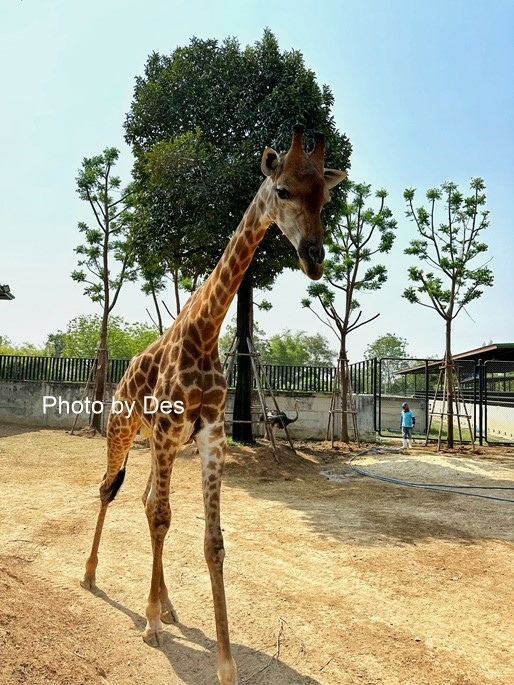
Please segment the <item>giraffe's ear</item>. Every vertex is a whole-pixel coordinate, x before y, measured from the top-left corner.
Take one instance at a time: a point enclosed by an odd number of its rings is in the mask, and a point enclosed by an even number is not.
[[[347,178],[347,172],[333,169],[324,168],[324,178],[327,185],[329,189],[334,187]]]
[[[270,176],[275,169],[278,165],[279,161],[279,157],[277,153],[271,147],[266,147],[263,153],[261,164],[261,168],[262,172],[265,176]]]

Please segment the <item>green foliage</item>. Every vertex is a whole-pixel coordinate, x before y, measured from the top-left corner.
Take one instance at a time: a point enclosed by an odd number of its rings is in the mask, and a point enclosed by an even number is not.
[[[8,337],[0,335],[0,355],[12,355],[35,356],[42,356],[45,354],[45,350],[31,343],[26,342],[19,345],[14,345]]]
[[[121,180],[111,172],[118,159],[119,153],[116,148],[106,148],[102,154],[89,158],[84,158],[76,180],[79,197],[90,204],[94,217],[93,227],[82,221],[78,223],[79,230],[83,235],[85,241],[74,250],[79,256],[78,267],[71,275],[73,280],[84,285],[84,293],[94,301],[111,311],[115,304],[124,280],[135,280],[136,273],[132,267],[132,256],[126,237],[131,215],[127,207],[128,190],[119,194]],[[120,264],[119,273],[114,277],[112,273],[112,258]],[[116,199],[112,194],[114,190],[118,195]]]
[[[373,342],[368,345],[364,354],[364,359],[383,358],[389,357],[394,358],[401,358],[407,356],[407,341],[404,339],[391,333],[388,333],[379,337]]]
[[[107,341],[111,358],[120,359],[130,358],[142,351],[158,337],[158,333],[154,327],[139,323],[131,324],[116,316],[111,316],[109,321]],[[63,341],[62,356],[69,357],[96,357],[100,341],[101,319],[100,315],[89,316],[81,315],[70,321],[65,332],[60,331],[49,338],[58,336]]]
[[[265,341],[260,350],[262,362],[267,364],[284,365],[327,366],[334,366],[336,354],[330,347],[326,338],[320,334],[310,335],[303,331],[298,331],[294,333],[288,329],[281,333],[272,336]]]
[[[162,267],[180,287],[193,288],[214,266],[261,182],[260,157],[265,146],[272,145],[280,150],[289,147],[292,124],[304,121],[310,134],[317,129],[326,133],[328,151],[327,166],[348,168],[351,148],[346,137],[337,131],[330,111],[334,97],[327,86],[319,87],[312,71],[306,68],[299,51],[281,52],[273,34],[267,29],[260,42],[242,49],[236,39],[228,38],[222,42],[193,38],[187,46],[178,48],[169,56],[153,53],[147,60],[144,76],[137,78],[133,102],[125,123],[126,137],[136,156],[134,172],[137,190],[135,204],[137,216],[134,231],[134,244],[142,269]],[[297,265],[294,250],[276,229],[270,229],[255,256],[252,269],[255,287],[270,288],[281,269]],[[330,225],[339,212],[343,193],[336,188],[324,219]]]
[[[369,360],[374,359],[380,360],[382,391],[388,393],[392,393],[401,392],[405,384],[405,378],[397,375],[400,370],[413,364],[404,359],[407,355],[407,341],[404,339],[391,333],[387,333],[368,345],[364,354],[364,358]]]
[[[259,327],[254,327],[253,340],[254,347],[259,354],[261,363],[276,365],[334,366],[336,354],[330,347],[328,340],[320,334],[310,335],[303,331],[293,332],[287,329],[281,333],[266,338],[264,333]],[[232,324],[220,338],[219,342],[220,358],[223,362],[232,344],[235,334],[235,328]]]
[[[135,212],[131,228],[131,245],[136,255],[145,283],[142,290],[160,292],[164,287],[166,274],[170,274],[173,282],[182,289],[190,292],[196,288],[198,281],[206,272],[206,253],[213,252],[219,257],[220,249],[218,237],[212,230],[212,212],[214,208],[210,194],[209,183],[216,152],[213,147],[203,140],[199,130],[195,129],[168,141],[160,141],[144,156],[136,166],[135,172],[137,180],[133,186],[134,193],[131,199]],[[177,314],[180,309],[180,300],[176,302]]]
[[[420,237],[413,240],[404,252],[417,258],[422,265],[409,267],[408,274],[413,284],[404,290],[403,296],[409,301],[435,310],[445,322],[445,374],[444,387],[448,410],[447,421],[448,428],[447,443],[449,448],[453,447],[454,378],[452,372],[452,322],[464,308],[483,294],[483,288],[493,286],[493,275],[486,263],[472,265],[473,261],[487,251],[487,245],[480,240],[480,234],[489,226],[488,211],[483,208],[486,202],[485,185],[481,178],[471,178],[471,195],[465,197],[452,182],[443,183],[440,189],[429,189],[426,194],[430,209],[414,207],[415,189],[406,189],[404,195],[407,205],[406,215],[415,222]]]
[[[376,191],[374,195],[379,201],[378,210],[365,206],[371,195],[371,185],[347,181],[343,185],[347,194],[347,199],[342,206],[342,219],[328,235],[327,240],[329,256],[325,263],[325,273],[322,281],[310,284],[308,288],[309,297],[302,299],[302,305],[312,310],[323,322],[334,330],[341,343],[341,351],[345,350],[346,337],[350,332],[372,320],[361,321],[360,304],[355,295],[361,292],[371,292],[380,289],[387,279],[387,270],[382,264],[369,264],[376,255],[389,252],[393,246],[397,224],[385,202],[388,193],[383,189]],[[343,293],[343,306],[336,309],[336,297],[338,291]],[[313,301],[317,301],[324,312],[324,319],[313,308]]]
[[[452,182],[443,183],[440,189],[431,189],[426,192],[429,208],[414,206],[415,189],[406,189],[404,195],[407,205],[406,216],[415,222],[420,237],[412,240],[404,253],[414,256],[421,262],[421,266],[411,266],[408,271],[409,278],[414,284],[405,289],[403,296],[410,302],[433,308],[446,322],[450,322],[469,304],[483,294],[483,288],[493,286],[493,273],[485,263],[473,267],[471,262],[487,251],[488,246],[479,239],[480,233],[489,226],[488,211],[483,209],[486,201],[484,181],[479,178],[472,178],[470,185],[472,194],[466,198]],[[438,206],[442,201],[443,207],[438,211]]]

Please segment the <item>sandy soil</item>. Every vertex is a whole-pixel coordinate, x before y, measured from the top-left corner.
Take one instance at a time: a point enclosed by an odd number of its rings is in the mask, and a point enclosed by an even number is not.
[[[227,555],[225,573],[232,637],[241,683],[294,685],[506,685],[514,682],[514,503],[404,487],[356,474],[347,466],[349,452],[318,444],[299,444],[297,457],[284,447],[277,466],[269,447],[231,448],[225,475],[222,508]],[[172,487],[173,520],[166,548],[165,566],[168,584],[180,623],[166,627],[162,649],[152,649],[141,641],[151,562],[146,519],[139,499],[148,474],[149,450],[141,447],[132,449],[125,484],[109,512],[100,553],[97,594],[88,593],[79,586],[96,519],[97,486],[105,468],[105,442],[53,431],[26,431],[2,425],[0,439],[0,684],[215,685],[215,644],[209,580],[203,556],[203,515],[198,458],[190,447],[177,458]],[[483,448],[480,453],[438,454],[419,445],[408,454],[367,454],[354,464],[378,475],[423,482],[514,487],[514,452]],[[514,499],[514,490],[484,490],[480,493]]]

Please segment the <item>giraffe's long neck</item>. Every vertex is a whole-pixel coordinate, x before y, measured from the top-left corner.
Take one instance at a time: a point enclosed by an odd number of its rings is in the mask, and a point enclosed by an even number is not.
[[[266,179],[250,204],[236,230],[230,239],[220,260],[209,277],[193,297],[190,303],[189,316],[190,321],[198,322],[200,326],[205,322],[209,339],[216,341],[224,319],[245,274],[249,267],[256,250],[263,238],[271,222],[265,211],[265,200],[268,190],[269,179]]]

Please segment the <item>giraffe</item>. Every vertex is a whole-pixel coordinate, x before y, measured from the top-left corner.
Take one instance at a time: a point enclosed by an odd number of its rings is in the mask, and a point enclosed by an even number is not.
[[[115,401],[125,403],[126,411],[110,414],[107,429],[107,469],[100,486],[100,507],[90,555],[87,560],[82,586],[91,590],[95,587],[99,544],[107,509],[123,482],[129,449],[140,426],[150,435],[151,465],[149,478],[142,499],[149,525],[153,556],[153,562],[143,638],[150,645],[159,647],[162,624],[176,621],[177,617],[164,580],[162,558],[164,541],[171,522],[169,495],[172,468],[179,447],[194,439],[200,456],[205,517],[204,552],[211,580],[217,641],[217,675],[221,685],[238,685],[237,668],[231,652],[223,576],[224,546],[220,522],[220,485],[226,450],[224,423],[226,385],[218,355],[218,339],[223,320],[256,250],[271,223],[275,223],[296,249],[302,270],[313,280],[321,278],[323,271],[323,228],[320,217],[321,208],[330,198],[329,190],[346,177],[346,172],[324,168],[324,137],[316,133],[312,150],[308,155],[303,148],[304,127],[298,124],[293,127],[292,141],[288,152],[279,155],[269,146],[263,152],[261,166],[265,178],[213,271],[199,289],[192,294],[170,329],[132,360],[116,391]]]

